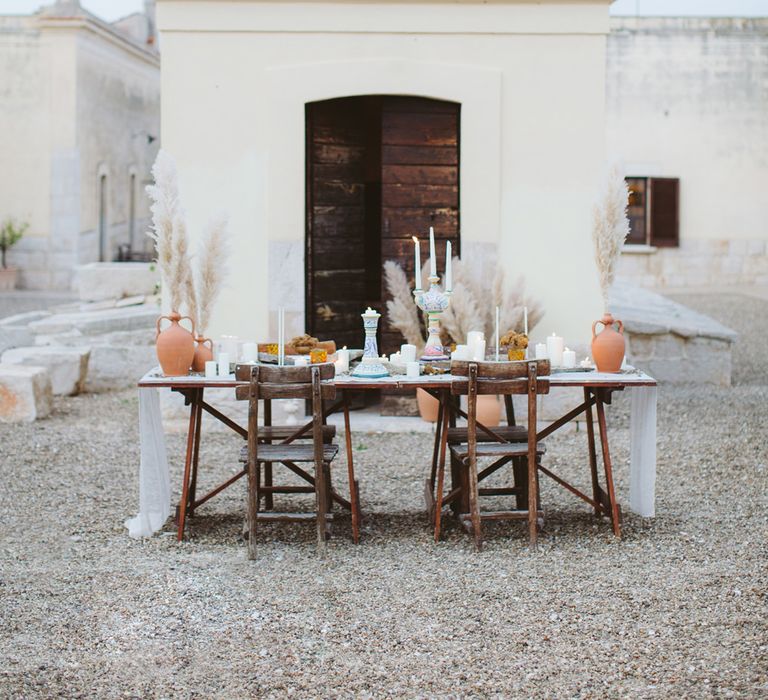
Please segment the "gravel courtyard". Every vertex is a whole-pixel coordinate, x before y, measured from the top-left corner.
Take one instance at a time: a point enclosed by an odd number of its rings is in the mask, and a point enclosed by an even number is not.
[[[431,447],[429,435],[354,434],[354,446],[366,517],[361,545],[351,543],[348,517],[338,516],[326,558],[316,556],[313,526],[279,525],[260,528],[258,561],[247,562],[241,532],[246,502],[243,481],[201,508],[191,523],[189,540],[177,546],[171,524],[151,540],[131,541],[121,523],[137,509],[138,432],[136,391],[60,399],[51,418],[27,426],[0,426],[0,697],[199,698],[270,697],[687,697],[768,697],[767,550],[768,528],[768,302],[745,297],[694,296],[680,299],[741,333],[734,355],[734,388],[660,387],[656,518],[646,521],[628,510],[628,399],[619,396],[609,410],[618,492],[624,507],[624,539],[616,542],[607,523],[594,518],[586,506],[544,478],[542,482],[547,524],[537,554],[529,553],[523,524],[504,523],[486,528],[487,548],[476,554],[467,536],[449,522],[443,543],[434,545],[426,526],[421,495]],[[546,462],[586,486],[589,481],[583,432],[549,438]],[[234,473],[239,442],[226,434],[211,433],[202,450],[202,490]],[[182,434],[168,437],[175,494],[181,481]],[[336,481],[344,488],[344,459],[335,462]]]

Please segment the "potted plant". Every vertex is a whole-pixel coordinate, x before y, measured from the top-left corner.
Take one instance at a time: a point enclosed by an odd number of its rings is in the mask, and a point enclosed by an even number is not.
[[[3,223],[0,229],[0,250],[1,256],[0,279],[0,290],[11,290],[16,287],[18,272],[18,268],[7,266],[6,252],[21,239],[28,227],[28,223],[18,223],[12,218],[7,218]]]

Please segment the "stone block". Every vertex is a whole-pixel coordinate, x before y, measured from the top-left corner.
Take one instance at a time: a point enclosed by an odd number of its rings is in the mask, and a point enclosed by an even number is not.
[[[8,350],[2,354],[2,363],[7,364],[43,367],[47,370],[50,379],[51,389],[54,395],[76,395],[84,389],[88,368],[90,349],[82,347],[46,346],[29,346]]]
[[[45,368],[29,366],[0,363],[0,422],[6,423],[29,422],[46,416],[50,413],[52,405],[52,394],[50,378]]]
[[[0,326],[0,353],[11,348],[28,345],[34,342],[34,336],[26,326],[16,327],[8,326],[6,327]]]
[[[0,319],[0,327],[13,326],[25,326],[34,321],[37,321],[50,315],[50,312],[46,311],[31,311],[10,316]]]
[[[52,335],[78,330],[85,335],[89,335],[146,328],[155,328],[156,320],[159,315],[158,307],[152,305],[137,306],[76,313],[68,313],[54,314],[46,318],[31,323],[30,328],[35,334]]]
[[[116,389],[134,387],[144,374],[158,364],[156,353],[154,345],[92,345],[91,354],[85,388],[89,392],[107,391]]]
[[[685,357],[685,349],[686,341],[680,336],[670,333],[654,336],[653,343],[653,350],[652,355],[653,359],[679,359]]]
[[[107,299],[118,299],[126,296],[145,295],[152,294],[159,280],[159,273],[155,265],[150,263],[91,263],[76,267],[75,280],[75,286],[82,301],[95,301]]]
[[[654,336],[641,334],[626,333],[627,343],[626,355],[633,361],[637,361],[650,360],[653,356],[653,342]]]

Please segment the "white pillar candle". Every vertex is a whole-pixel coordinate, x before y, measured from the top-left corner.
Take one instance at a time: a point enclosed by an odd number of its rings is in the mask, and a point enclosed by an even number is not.
[[[476,341],[473,348],[469,348],[472,354],[472,360],[477,361],[484,361],[486,353],[486,342],[484,339]]]
[[[434,277],[437,276],[436,269],[436,253],[435,248],[434,229],[430,225],[430,276]]]
[[[420,363],[415,361],[411,362],[406,362],[406,374],[407,378],[418,378],[420,375]]]
[[[469,350],[468,345],[457,345],[454,351],[451,355],[451,359],[456,360],[469,360]]]
[[[446,247],[446,257],[445,280],[445,290],[449,293],[452,289],[452,245],[450,241],[448,241]]]
[[[420,247],[418,238],[415,236],[412,237],[415,247],[415,288],[418,290],[422,289],[421,271],[420,254]]]
[[[308,357],[304,355],[296,355],[293,359],[294,366],[308,366]]]
[[[218,368],[218,364],[215,360],[205,361],[205,378],[214,378],[217,376]]]
[[[400,350],[400,354],[404,363],[412,362],[416,360],[416,346],[412,344],[402,344]]]
[[[258,346],[256,343],[248,342],[243,344],[242,349],[241,360],[244,362],[256,362],[258,359]]]
[[[547,345],[543,343],[537,343],[535,347],[535,359],[548,359],[547,349]]]
[[[470,331],[467,335],[468,357],[467,359],[483,359],[485,350],[485,340],[484,333],[480,331]],[[483,344],[482,355],[479,346],[480,342]]]
[[[229,377],[230,373],[230,358],[229,353],[221,352],[218,358],[218,377]]]
[[[547,337],[546,341],[548,357],[553,367],[562,367],[564,343],[563,338],[553,333],[552,335]]]
[[[566,347],[562,354],[562,366],[565,368],[574,368],[576,365],[576,353]]]

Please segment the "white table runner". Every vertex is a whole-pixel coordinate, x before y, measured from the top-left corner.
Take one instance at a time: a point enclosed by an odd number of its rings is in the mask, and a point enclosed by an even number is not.
[[[139,475],[140,498],[139,513],[125,522],[131,538],[147,537],[162,528],[171,512],[170,481],[165,438],[162,422],[158,389],[151,387],[141,387],[139,391],[139,412],[141,456]],[[630,510],[643,517],[654,517],[655,512],[657,387],[653,386],[636,386],[631,389],[630,444]]]

